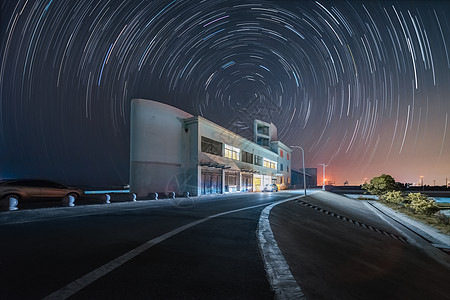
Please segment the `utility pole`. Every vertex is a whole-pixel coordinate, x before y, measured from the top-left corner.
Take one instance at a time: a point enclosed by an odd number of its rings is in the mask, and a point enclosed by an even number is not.
[[[326,166],[327,166],[329,165],[325,165],[323,162],[322,164],[318,164],[318,165],[322,165],[323,167],[323,185],[322,190],[325,190],[325,181],[326,179],[325,174],[325,170]]]

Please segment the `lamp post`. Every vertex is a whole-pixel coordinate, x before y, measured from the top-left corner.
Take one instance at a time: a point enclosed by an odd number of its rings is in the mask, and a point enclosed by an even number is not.
[[[300,148],[302,151],[303,173],[304,189],[304,193],[305,197],[307,195],[306,188],[306,180],[305,167],[304,150],[302,147],[298,146],[291,146],[291,148]]]
[[[420,176],[421,180],[421,185],[423,191],[424,189],[423,180],[424,176]]]
[[[325,165],[323,162],[322,164],[318,164],[318,165],[322,165],[323,167],[323,185],[322,190],[325,190],[325,177],[326,179],[325,174],[325,170],[326,166],[327,166],[329,165]]]

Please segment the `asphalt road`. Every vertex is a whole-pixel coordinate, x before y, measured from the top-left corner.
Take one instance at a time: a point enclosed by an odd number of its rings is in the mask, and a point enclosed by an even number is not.
[[[55,298],[60,299],[72,295],[70,299],[111,299],[212,298],[273,299],[259,252],[255,233],[260,213],[265,206],[277,200],[293,197],[291,192],[243,194],[205,198],[201,200],[187,199],[114,204],[109,206],[101,205],[0,213],[0,299],[41,299],[56,292]],[[174,231],[189,223],[191,227],[156,241],[154,239]],[[204,218],[217,214],[247,207],[253,207],[208,219]],[[131,258],[121,264],[119,257],[131,251]],[[111,271],[102,266],[111,262],[116,265]],[[137,253],[132,252],[143,245],[147,245],[145,249]]]
[[[299,192],[236,194],[184,199],[149,201],[19,211],[0,213],[0,299],[251,299],[274,299],[259,251],[256,231],[261,211],[272,202],[303,195]],[[281,204],[273,208],[269,218],[276,239],[297,282],[308,299],[448,299],[450,294],[449,278],[448,255],[417,239],[413,244],[403,242],[411,237],[406,228],[382,218],[362,201],[352,200],[328,193],[319,192],[314,194]]]
[[[329,193],[319,192],[300,199],[300,201],[290,201],[273,207],[269,218],[275,238],[291,270],[307,299],[450,299],[450,263],[450,256],[442,251],[437,249],[399,224],[391,220],[391,224],[361,201],[349,199]]]

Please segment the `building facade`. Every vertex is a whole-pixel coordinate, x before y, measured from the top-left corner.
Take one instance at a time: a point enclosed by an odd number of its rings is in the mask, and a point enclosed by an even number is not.
[[[202,117],[197,117],[171,106],[154,101],[142,99],[133,99],[131,105],[130,164],[130,191],[141,197],[149,196],[153,193],[184,195],[188,192],[192,195],[254,191],[262,191],[267,184],[275,183],[282,189],[287,188],[291,183],[291,150],[281,142],[276,140],[276,126],[256,119],[254,123],[255,129],[254,141],[250,141]]]
[[[309,188],[316,188],[317,186],[317,168],[305,168],[306,187]],[[304,187],[303,182],[303,169],[297,170],[292,169],[294,170],[291,170],[291,185],[293,188],[300,189]]]

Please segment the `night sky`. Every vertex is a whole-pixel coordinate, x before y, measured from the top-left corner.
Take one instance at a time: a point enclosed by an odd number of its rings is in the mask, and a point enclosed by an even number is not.
[[[245,134],[246,128],[255,117],[272,122],[278,127],[278,138],[287,145],[304,146],[307,167],[317,167],[321,175],[321,163],[327,164],[327,178],[341,186],[346,179],[351,184],[361,184],[365,179],[385,173],[402,182],[418,182],[423,175],[425,184],[444,184],[446,177],[450,178],[450,1],[445,1],[242,1],[139,1],[113,0],[108,1],[8,0],[1,2],[0,137],[0,178],[48,178],[70,185],[128,185],[129,167],[129,116],[131,99],[139,97],[163,102]],[[293,151],[294,167],[301,167],[301,151]]]

